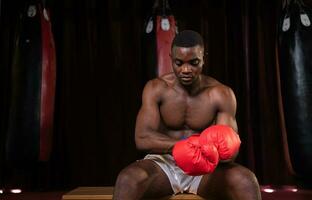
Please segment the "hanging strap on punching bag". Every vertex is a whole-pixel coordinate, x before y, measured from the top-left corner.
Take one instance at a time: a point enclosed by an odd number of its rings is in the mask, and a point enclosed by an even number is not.
[[[290,160],[295,173],[303,180],[310,180],[312,177],[312,122],[312,62],[310,57],[312,53],[312,28],[311,24],[312,16],[312,9],[305,6],[301,0],[293,0],[289,2],[287,1],[284,7],[281,17],[279,27],[279,71],[281,92],[287,138]]]

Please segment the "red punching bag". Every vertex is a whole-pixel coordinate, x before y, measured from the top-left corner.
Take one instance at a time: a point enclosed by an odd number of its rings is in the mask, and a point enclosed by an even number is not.
[[[157,46],[157,76],[161,76],[167,73],[172,72],[172,62],[170,56],[171,48],[171,44],[175,36],[177,29],[175,19],[170,10],[168,0],[163,0],[162,3],[162,8],[160,13],[157,17],[157,28],[156,32]]]
[[[54,111],[54,107],[56,79],[56,58],[55,47],[50,18],[47,9],[43,8],[40,13],[41,19],[42,41],[42,67],[41,90],[40,113],[40,149],[39,160],[44,161],[48,160],[49,158],[52,147],[52,138]]]
[[[153,13],[149,18],[145,26],[145,38],[144,49],[146,49],[144,57],[146,60],[144,64],[147,68],[145,71],[147,72],[146,76],[150,79],[159,76],[172,72],[172,62],[170,56],[171,48],[171,44],[176,34],[177,30],[176,22],[174,17],[169,6],[168,0],[155,0],[153,8]]]

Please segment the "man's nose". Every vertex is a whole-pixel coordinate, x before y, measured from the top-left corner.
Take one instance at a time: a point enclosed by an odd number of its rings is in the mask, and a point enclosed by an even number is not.
[[[184,64],[182,67],[182,73],[190,73],[191,72],[191,68],[188,64]]]

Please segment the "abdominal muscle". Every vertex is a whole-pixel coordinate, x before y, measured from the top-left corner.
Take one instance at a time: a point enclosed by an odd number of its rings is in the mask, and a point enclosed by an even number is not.
[[[167,135],[171,137],[172,138],[180,140],[187,138],[192,135],[197,133],[199,133],[193,130],[187,129],[183,129],[185,130],[177,130],[167,131]]]

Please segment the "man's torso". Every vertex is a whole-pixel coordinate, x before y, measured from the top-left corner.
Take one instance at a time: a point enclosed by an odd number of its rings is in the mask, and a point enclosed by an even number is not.
[[[196,92],[196,94],[191,95],[180,87],[177,83],[177,81],[174,77],[174,74],[170,74],[160,78],[166,85],[162,91],[159,103],[159,107],[161,119],[161,123],[159,129],[170,136],[178,139],[182,138],[187,137],[194,133],[198,133],[213,123],[215,119],[217,112],[218,111],[213,93],[216,93],[217,87],[223,85],[211,77],[203,76],[201,78],[201,83],[202,85],[200,90]]]

